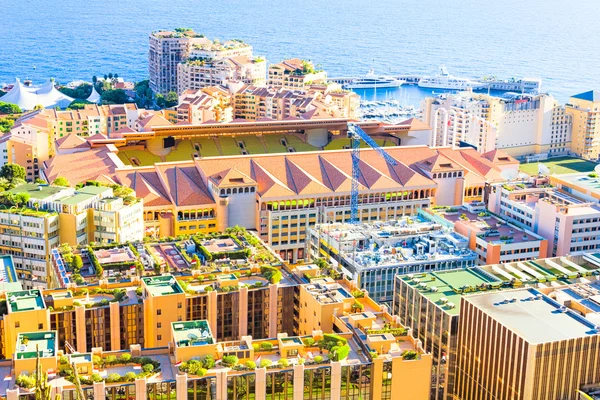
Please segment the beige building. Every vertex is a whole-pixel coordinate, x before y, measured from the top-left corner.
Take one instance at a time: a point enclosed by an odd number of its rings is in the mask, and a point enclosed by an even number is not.
[[[573,123],[571,152],[582,158],[596,160],[600,157],[600,91],[592,90],[571,97],[566,107],[566,112],[571,116]]]
[[[506,399],[525,399],[529,400],[554,399],[574,400],[579,398],[577,391],[583,385],[600,382],[600,364],[597,359],[600,352],[600,327],[573,311],[568,309],[535,289],[519,289],[511,291],[495,292],[463,297],[461,301],[461,316],[459,321],[458,334],[456,383],[452,395],[453,399],[483,400]]]
[[[533,96],[529,95],[521,95],[501,98],[484,94],[477,94],[470,92],[464,92],[457,94],[452,94],[426,98],[423,103],[424,119],[433,128],[432,145],[457,145],[461,140],[476,146],[482,152],[500,149],[514,157],[531,157],[563,155],[569,153],[571,140],[571,116],[565,112],[565,107],[561,106],[552,96],[545,94]]]
[[[325,71],[319,70],[315,70],[313,63],[309,61],[295,58],[282,61],[277,64],[273,64],[268,67],[268,76],[267,85],[270,87],[304,91],[312,84],[322,84],[327,82],[327,75]]]
[[[231,103],[231,97],[228,91],[218,86],[213,86],[196,90],[187,89],[179,96],[179,103],[176,108],[177,116],[177,123],[201,124],[208,121],[225,122],[231,122],[233,119],[233,109]]]
[[[241,55],[239,56],[207,60],[203,59],[190,59],[184,62],[178,63],[177,84],[177,92],[180,94],[189,89],[195,90],[209,86],[220,85],[224,86],[231,81],[236,81],[259,86],[264,86],[266,82],[266,62],[264,58]]]
[[[193,45],[209,44],[211,41],[202,35],[190,30],[183,28],[172,31],[162,31],[152,32],[149,37],[149,51],[148,55],[149,77],[150,88],[157,93],[166,94],[171,91],[177,91],[177,67],[179,63],[188,59]]]

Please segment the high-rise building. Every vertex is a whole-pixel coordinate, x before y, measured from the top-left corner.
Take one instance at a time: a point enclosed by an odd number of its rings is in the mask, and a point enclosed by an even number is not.
[[[460,140],[476,146],[483,153],[499,148],[514,157],[523,157],[540,155],[547,156],[563,155],[569,153],[571,141],[571,116],[565,112],[565,107],[561,106],[552,96],[544,94],[540,95],[522,95],[510,97],[499,97],[469,92],[464,92],[454,95],[444,95],[426,98],[423,103],[424,119],[433,128],[432,145],[458,145]]]
[[[181,28],[173,31],[162,31],[152,32],[149,37],[149,51],[148,55],[149,73],[149,79],[150,87],[154,92],[166,95],[168,92],[177,91],[177,67],[179,63],[188,59],[193,45],[211,44],[210,40],[192,30]]]
[[[565,107],[567,113],[571,116],[573,125],[572,134],[571,152],[585,159],[597,160],[600,156],[600,91],[593,90],[572,96]]]
[[[580,282],[583,276],[586,280],[594,280],[600,273],[600,259],[586,255],[489,265],[463,269],[397,276],[394,295],[393,314],[397,315],[401,324],[412,330],[412,334],[422,342],[425,350],[431,352],[433,358],[432,387],[434,398],[440,400],[450,398],[456,391],[454,387],[458,378],[457,363],[463,354],[459,354],[459,326],[463,313],[464,302],[460,300],[475,293],[504,291],[525,286],[536,287],[548,294],[560,286],[568,288],[562,295],[552,294],[555,298],[561,298],[561,303],[572,306],[580,312],[594,314],[600,307],[588,299],[599,288],[591,288],[586,295],[579,291],[575,292],[567,285]],[[478,338],[488,338],[492,341],[501,339],[494,333],[483,334],[488,327],[478,320],[470,329],[476,329]],[[528,323],[532,328],[536,327],[537,318],[530,318]],[[463,393],[463,399],[476,398],[467,396]],[[565,297],[569,292],[573,297]],[[558,324],[552,329],[560,329]]]
[[[533,288],[525,288],[516,290],[488,293],[462,297],[461,302],[461,315],[458,325],[458,337],[456,367],[456,379],[451,398],[468,400],[523,399],[533,400],[550,399],[575,400],[579,398],[578,390],[583,385],[600,382],[600,364],[597,359],[600,352],[600,327],[589,320]]]

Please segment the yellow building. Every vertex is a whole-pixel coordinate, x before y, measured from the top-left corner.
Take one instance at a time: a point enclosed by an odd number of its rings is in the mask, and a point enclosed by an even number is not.
[[[50,329],[49,317],[49,313],[40,290],[35,289],[25,291],[7,292],[5,295],[7,312],[4,316],[4,333],[2,338],[4,355],[8,357],[13,354],[20,344],[16,342],[20,333],[33,332],[46,331]]]
[[[166,346],[171,339],[171,323],[184,321],[186,317],[184,308],[186,295],[182,288],[174,277],[170,275],[142,278],[142,286],[145,300],[144,303],[144,338],[146,347],[157,347]]]
[[[569,101],[566,105],[566,112],[572,116],[572,135],[571,152],[585,159],[595,160],[600,157],[600,91],[592,90],[571,97]]]
[[[276,64],[269,65],[268,72],[267,86],[277,88],[305,91],[310,84],[323,83],[327,83],[327,73],[321,70],[315,70],[313,63],[309,61],[295,58],[286,60]]]

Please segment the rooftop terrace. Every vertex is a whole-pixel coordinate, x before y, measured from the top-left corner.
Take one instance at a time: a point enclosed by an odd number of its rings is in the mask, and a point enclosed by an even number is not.
[[[431,260],[445,260],[476,259],[476,254],[468,249],[468,241],[462,236],[449,230],[438,223],[429,221],[419,217],[410,218],[406,217],[395,221],[381,222],[360,225],[344,224],[328,224],[318,227],[320,237],[331,247],[340,252],[348,263],[358,268],[367,268],[391,266],[395,266]]]
[[[28,183],[16,187],[8,191],[14,194],[25,193],[29,194],[31,200],[45,200],[60,193],[68,189],[64,187]]]
[[[322,304],[340,303],[353,298],[352,294],[341,285],[338,283],[331,282],[333,283],[319,283],[306,285],[305,287],[308,293],[309,293]]]
[[[567,284],[575,282],[579,277],[588,276],[599,273],[598,266],[583,260],[573,261],[568,256],[551,259],[534,260],[526,262],[517,262],[498,265],[490,265],[420,274],[411,274],[398,277],[408,284],[418,289],[419,293],[434,303],[450,315],[458,315],[460,310],[460,298],[464,294],[505,289],[518,288],[525,284],[541,287],[548,287],[557,284]]]
[[[178,294],[183,293],[183,290],[175,278],[171,275],[165,275],[161,276],[147,277],[141,278],[146,287],[150,295],[154,297],[174,294]]]
[[[40,332],[20,333],[18,336],[17,347],[15,354],[16,359],[27,359],[36,358],[39,350],[40,357],[52,357],[57,354],[56,331],[48,331],[46,332]]]
[[[494,319],[523,338],[530,343],[535,344],[566,340],[600,334],[600,329],[592,323],[576,313],[563,307],[558,303],[533,288],[489,293],[466,297],[466,301],[474,305]]]
[[[45,303],[43,299],[41,291],[36,289],[31,290],[22,291],[14,292],[8,292],[6,295],[7,297],[9,309],[10,312],[16,312],[46,309]]]
[[[176,346],[180,347],[201,346],[215,343],[208,321],[204,320],[195,320],[197,321],[177,322],[172,323],[174,338]]]

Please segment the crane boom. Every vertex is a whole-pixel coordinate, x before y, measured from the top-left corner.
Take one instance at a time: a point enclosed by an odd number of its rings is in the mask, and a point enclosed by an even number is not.
[[[351,202],[351,217],[350,222],[356,225],[359,221],[358,214],[358,204],[359,200],[358,193],[358,187],[360,175],[360,141],[362,140],[381,155],[387,163],[393,166],[397,166],[397,161],[392,157],[382,148],[361,128],[354,123],[348,123],[348,136],[351,140],[352,144],[352,152],[351,156],[352,162]]]

